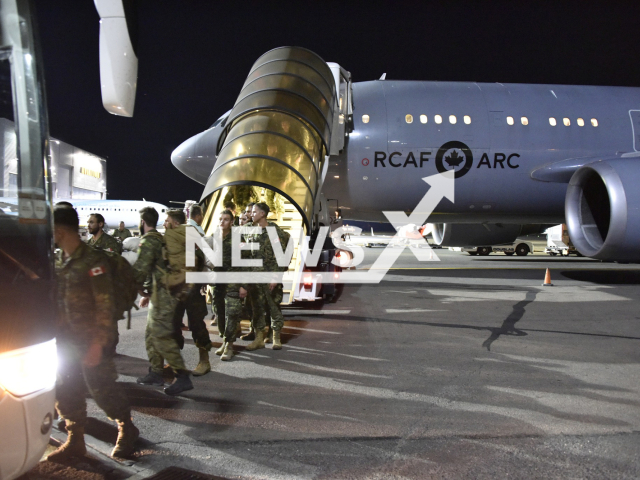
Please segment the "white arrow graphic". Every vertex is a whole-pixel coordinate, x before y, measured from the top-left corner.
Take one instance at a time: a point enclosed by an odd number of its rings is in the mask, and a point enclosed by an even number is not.
[[[433,211],[442,199],[446,198],[453,203],[454,199],[455,171],[451,170],[431,176],[422,178],[431,187],[423,197],[409,216],[400,211],[382,212],[398,232],[400,228],[410,224],[421,225],[425,224]],[[433,254],[430,255],[423,247],[431,248],[423,237],[418,243],[409,247],[419,261],[426,261],[433,260]]]

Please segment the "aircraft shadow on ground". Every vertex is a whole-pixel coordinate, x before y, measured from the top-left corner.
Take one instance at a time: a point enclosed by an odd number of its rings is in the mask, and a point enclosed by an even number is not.
[[[588,282],[599,284],[620,285],[633,285],[640,284],[640,271],[630,270],[619,270],[615,271],[609,270],[570,270],[568,271],[561,271],[561,274],[565,277],[572,280]]]

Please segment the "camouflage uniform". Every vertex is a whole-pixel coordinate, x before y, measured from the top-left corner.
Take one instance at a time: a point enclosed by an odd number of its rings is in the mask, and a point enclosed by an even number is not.
[[[69,430],[82,429],[86,423],[86,397],[87,389],[99,407],[112,419],[123,422],[131,418],[129,402],[120,384],[116,382],[118,376],[112,356],[104,354],[96,367],[85,367],[82,361],[89,347],[94,343],[98,343],[105,348],[113,343],[116,333],[116,324],[113,319],[114,304],[111,278],[105,254],[82,243],[68,259],[63,259],[61,252],[56,256],[56,268],[58,283],[58,330],[57,341],[59,361],[57,391],[57,408],[61,417],[65,419]]]
[[[182,350],[184,343],[184,337],[181,329],[184,315],[186,311],[189,329],[192,333],[192,337],[196,346],[207,350],[211,350],[211,340],[205,324],[204,319],[208,312],[205,297],[200,294],[200,285],[195,283],[189,291],[186,299],[177,303],[173,318],[173,323],[178,343]]]
[[[130,230],[126,228],[125,229],[121,231],[120,231],[118,227],[114,232],[112,236],[117,239],[119,239],[123,241],[127,238],[132,237],[132,234]]]
[[[87,241],[88,245],[98,248],[102,250],[109,250],[121,254],[122,252],[122,243],[118,242],[114,237],[103,232],[101,236],[97,240],[95,236],[93,236]]]
[[[280,304],[283,298],[283,285],[279,282],[271,292],[268,284],[256,284],[255,302],[256,306],[265,305],[261,311],[266,310],[270,317],[271,321],[271,328],[276,331],[280,331],[284,324],[284,319],[280,308]],[[255,258],[262,259],[262,267],[257,268],[259,271],[270,272],[282,272],[282,268],[278,265],[267,230],[263,228],[262,233],[258,235],[254,235],[253,241],[259,243],[260,247],[256,253]],[[268,226],[279,228],[274,222],[268,222]]]
[[[249,284],[248,295],[245,300],[242,315],[251,319],[251,326],[254,331],[263,330],[266,325],[265,320],[265,314],[266,306],[264,296],[259,293],[258,285],[254,284]],[[243,241],[248,242],[254,242],[253,235],[243,235]],[[243,251],[242,256],[243,258],[252,256],[252,252],[247,251]],[[252,222],[249,222],[243,226],[250,228],[254,226]]]
[[[241,320],[241,316],[243,299],[239,299],[239,290],[241,287],[248,291],[248,286],[240,283],[234,283],[232,284],[216,284],[216,292],[220,291],[219,295],[224,291],[224,321],[222,316],[218,316],[218,327],[226,342],[234,342],[236,337],[237,328]],[[234,267],[231,265],[232,249],[232,233],[230,233],[222,240],[222,266],[218,267],[214,267],[214,271],[231,272],[239,272],[246,270],[241,267]]]
[[[138,257],[133,267],[136,272],[136,280],[141,283],[145,281],[145,289],[151,292],[145,337],[145,344],[152,371],[162,375],[164,360],[176,371],[187,370],[174,334],[173,317],[177,305],[177,301],[171,294],[164,283],[165,262],[163,256],[163,238],[155,229],[143,235],[138,250]]]

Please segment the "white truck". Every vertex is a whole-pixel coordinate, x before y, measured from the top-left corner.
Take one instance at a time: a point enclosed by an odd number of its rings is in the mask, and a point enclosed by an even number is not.
[[[530,253],[534,252],[534,245],[531,241],[523,240],[516,240],[514,243],[510,244],[495,245],[491,246],[467,247],[460,248],[460,251],[466,252],[473,256],[475,255],[486,256],[493,252],[498,253],[503,253],[508,256],[515,254],[519,256],[525,256]]]
[[[567,228],[565,224],[561,224],[548,228],[545,232],[547,235],[547,246],[544,252],[555,257],[557,255],[566,256],[573,254],[580,256],[582,256],[573,245],[570,240]]]

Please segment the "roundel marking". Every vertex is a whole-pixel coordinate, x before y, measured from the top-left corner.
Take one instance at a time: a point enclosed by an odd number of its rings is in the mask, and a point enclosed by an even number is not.
[[[450,141],[441,146],[436,155],[435,161],[438,172],[443,173],[455,168],[454,178],[459,178],[463,176],[471,169],[473,162],[473,157],[470,148],[464,143],[457,141]],[[464,164],[458,169],[456,169],[462,163],[462,159],[458,155],[456,150],[460,150],[464,155]],[[445,158],[445,153],[451,150],[455,150],[446,157]],[[447,162],[448,166],[453,168],[447,168],[444,162]]]
[[[364,158],[362,161],[362,165],[364,166],[368,166],[369,164],[369,160],[368,158]]]

